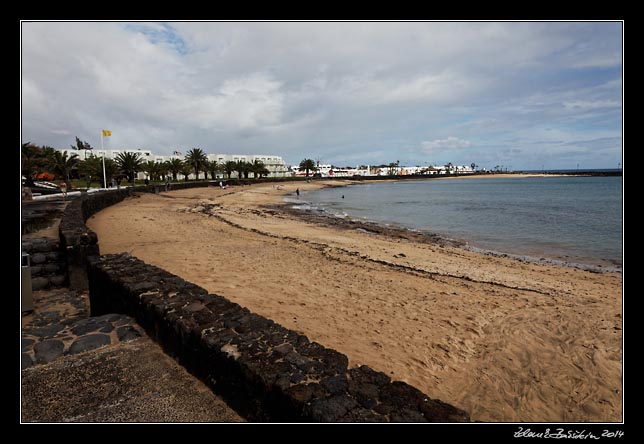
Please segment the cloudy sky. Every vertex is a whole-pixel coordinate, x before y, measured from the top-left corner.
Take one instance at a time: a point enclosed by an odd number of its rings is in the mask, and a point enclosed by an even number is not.
[[[410,165],[475,163],[488,169],[500,164],[515,169],[570,168],[616,168],[622,157],[622,23],[449,23],[445,22],[325,23],[149,23],[22,23],[22,139],[63,149],[73,143],[76,135],[100,148],[100,129],[113,130],[113,136],[105,139],[105,148],[143,148],[162,155],[199,147],[210,153],[277,154],[291,165],[306,157],[341,166],[395,162]]]

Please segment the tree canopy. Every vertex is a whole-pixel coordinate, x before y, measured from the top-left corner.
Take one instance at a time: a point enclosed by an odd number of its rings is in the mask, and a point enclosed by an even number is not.
[[[115,160],[117,165],[122,172],[127,176],[130,183],[134,182],[135,175],[138,171],[142,171],[143,169],[144,162],[141,157],[141,153],[123,152],[117,155]]]
[[[177,175],[181,172],[183,167],[183,161],[177,158],[174,158],[170,160],[165,162],[166,165],[169,172],[171,172],[173,176],[173,180],[177,181]]]
[[[224,172],[227,174],[229,180],[231,177],[232,172],[236,170],[236,162],[232,161],[226,161],[223,167]]]
[[[306,174],[306,177],[310,176],[309,175],[309,171],[316,171],[317,169],[315,161],[311,159],[307,158],[305,158],[300,162],[299,166],[300,170],[305,170]]]
[[[270,174],[270,172],[262,161],[255,159],[251,165],[250,164],[250,169],[253,174],[254,174],[256,178],[262,178],[262,176],[266,176],[266,175]]]
[[[76,169],[80,160],[77,154],[73,153],[69,154],[65,151],[55,151],[53,156],[51,160],[51,166],[53,171],[61,176],[65,178],[65,182],[69,184],[71,172]]]
[[[199,171],[203,171],[207,161],[207,157],[203,150],[199,148],[193,148],[189,150],[185,156],[185,162],[190,165],[193,169],[195,173],[196,178],[199,179]]]
[[[81,140],[76,136],[75,139],[76,142],[75,145],[70,145],[72,149],[79,150],[91,150],[93,149],[89,143]]]

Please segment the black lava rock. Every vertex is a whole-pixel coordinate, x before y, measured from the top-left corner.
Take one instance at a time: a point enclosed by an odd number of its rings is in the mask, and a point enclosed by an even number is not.
[[[132,326],[123,326],[117,328],[117,334],[119,341],[124,342],[130,341],[141,337],[140,333]]]
[[[63,355],[64,346],[63,342],[58,340],[46,340],[35,345],[34,350],[36,358],[36,362],[40,364],[44,364],[50,362],[59,357]]]
[[[69,349],[68,354],[75,354],[94,349],[107,345],[111,343],[110,336],[103,334],[91,334],[79,338],[73,342]]]

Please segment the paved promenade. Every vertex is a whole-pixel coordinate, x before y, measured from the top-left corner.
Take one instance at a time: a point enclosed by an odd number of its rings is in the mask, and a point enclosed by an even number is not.
[[[242,422],[242,418],[200,381],[195,378],[162,351],[142,330],[133,319],[117,313],[93,318],[87,317],[87,294],[73,292],[66,289],[35,292],[35,313],[23,317],[22,346],[22,402],[21,421],[26,422]]]

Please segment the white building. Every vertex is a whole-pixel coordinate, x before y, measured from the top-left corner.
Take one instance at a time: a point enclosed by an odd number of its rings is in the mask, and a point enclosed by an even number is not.
[[[380,176],[395,175],[432,175],[459,174],[470,174],[475,172],[470,165],[450,165],[404,166],[396,166],[379,168],[373,167],[340,168],[329,164],[317,165],[317,171],[309,171],[309,175],[316,173],[324,177]],[[206,154],[208,161],[215,161],[222,166],[229,161],[233,162],[244,161],[250,163],[261,161],[269,172],[268,177],[306,176],[306,172],[297,166],[287,167],[281,156],[258,154]],[[144,161],[154,161],[159,163],[174,159],[184,160],[185,156],[176,150],[172,155],[157,155],[146,149],[96,149],[81,153],[77,153],[82,160],[91,154],[100,157],[104,155],[106,159],[114,159],[121,153],[138,153]],[[146,178],[145,172],[139,172],[136,177],[141,180]],[[195,179],[194,174],[190,174],[188,179]],[[216,177],[225,177],[222,172]]]
[[[222,165],[230,161],[235,162],[240,161],[244,161],[248,163],[253,163],[256,161],[261,161],[269,172],[268,177],[286,177],[291,175],[281,156],[257,154],[252,155],[230,154],[208,154],[207,157],[209,161],[215,161],[219,164]]]
[[[344,168],[338,167],[328,164],[322,164],[317,166],[315,171],[309,171],[309,175],[318,174],[322,177],[342,177],[365,176],[372,175],[369,167],[363,168],[358,167],[354,168]],[[306,171],[298,167],[300,166],[291,166],[292,175],[306,177]]]
[[[242,160],[252,164],[255,160],[263,162],[269,172],[268,177],[284,177],[292,175],[280,156],[257,154],[252,155],[234,154],[207,154],[208,161],[216,161],[222,165],[229,161],[236,162]],[[186,157],[176,150],[172,155],[155,155],[151,150],[141,149],[94,149],[79,154],[79,158],[83,159],[92,154],[98,157],[102,157],[104,155],[106,159],[115,159],[121,153],[136,153],[140,154],[141,159],[145,161],[154,161],[159,163],[174,159],[184,160]],[[143,180],[147,175],[143,172],[137,173],[137,179]],[[194,179],[194,174],[191,174],[188,179]],[[218,176],[223,178],[223,173]]]
[[[92,154],[98,157],[102,157],[104,153],[106,159],[114,159],[121,153],[140,153],[142,160],[154,160],[154,155],[150,150],[138,149],[112,149],[108,150],[94,149],[87,151],[87,156]],[[82,159],[86,157],[83,154],[78,156]]]

